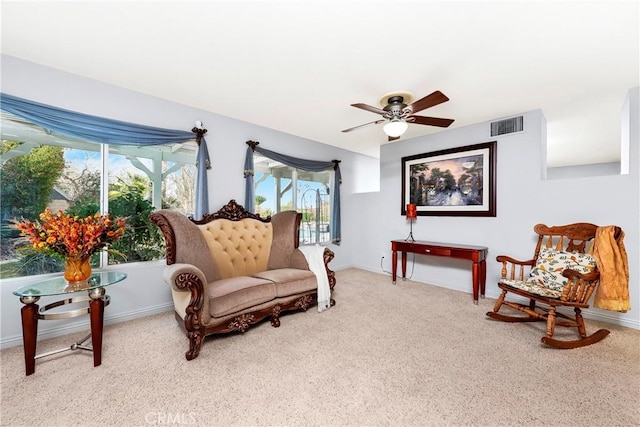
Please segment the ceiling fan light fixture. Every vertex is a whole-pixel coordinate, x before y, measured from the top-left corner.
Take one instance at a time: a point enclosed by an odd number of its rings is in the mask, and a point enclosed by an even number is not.
[[[451,119],[415,115],[417,113],[426,109],[440,104],[449,100],[448,97],[438,90],[414,102],[412,94],[400,92],[386,94],[381,98],[380,103],[383,108],[381,109],[362,103],[357,103],[351,104],[351,106],[383,116],[380,119],[361,125],[342,130],[342,132],[349,132],[370,125],[376,125],[382,123],[386,123],[383,127],[385,134],[388,135],[390,141],[397,139],[406,132],[409,124],[433,126],[445,128],[451,125],[455,121]]]
[[[383,128],[384,132],[390,137],[399,137],[405,133],[408,127],[406,121],[398,118],[394,118],[384,125]]]

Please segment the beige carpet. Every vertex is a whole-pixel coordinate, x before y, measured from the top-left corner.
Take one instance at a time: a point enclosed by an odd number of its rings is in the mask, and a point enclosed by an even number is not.
[[[596,345],[574,350],[554,350],[539,344],[545,324],[504,324],[485,317],[494,301],[482,299],[477,307],[469,294],[409,281],[392,286],[390,276],[353,269],[337,272],[336,306],[321,314],[315,310],[283,316],[281,328],[272,328],[268,321],[241,334],[206,339],[199,358],[188,363],[183,356],[188,345],[171,312],[105,327],[102,366],[93,369],[90,352],[69,352],[36,361],[36,374],[25,378],[21,346],[1,351],[1,426],[147,426],[151,425],[246,426],[262,425],[443,426],[483,425],[640,426],[640,331],[608,325],[611,335]],[[64,347],[83,336],[75,335],[39,342],[38,353]],[[600,326],[588,321],[588,332]]]

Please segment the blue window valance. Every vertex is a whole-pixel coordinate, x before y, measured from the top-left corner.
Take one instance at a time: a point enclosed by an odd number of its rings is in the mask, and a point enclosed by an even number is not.
[[[194,139],[193,133],[188,131],[166,129],[131,123],[89,115],[39,103],[2,93],[0,98],[1,104],[1,109],[28,120],[33,123],[49,130],[88,141],[118,145],[158,145],[179,143]]]
[[[10,95],[1,92],[0,97],[0,109],[25,119],[48,130],[64,135],[82,139],[86,141],[108,144],[142,146],[182,143],[196,138],[193,132],[159,128],[89,115],[35,102]],[[198,137],[199,148],[196,163],[198,169],[196,187],[196,217],[199,218],[208,211],[207,176],[206,169],[210,168],[206,140]]]

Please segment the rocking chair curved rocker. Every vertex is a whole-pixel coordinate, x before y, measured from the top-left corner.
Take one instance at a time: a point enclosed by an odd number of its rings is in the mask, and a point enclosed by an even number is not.
[[[594,260],[589,254],[598,226],[588,223],[575,223],[562,226],[548,226],[538,223],[533,230],[539,235],[532,260],[522,261],[503,255],[496,257],[497,261],[502,263],[501,277],[498,286],[502,291],[492,311],[485,313],[490,318],[506,322],[527,322],[546,321],[546,335],[541,338],[541,342],[552,347],[562,349],[570,349],[590,345],[600,341],[610,333],[607,329],[601,329],[588,336],[581,310],[589,307],[589,299],[598,286],[600,274]],[[560,340],[553,337],[556,326],[571,327],[577,328],[579,338],[575,340]],[[498,313],[504,305],[526,314],[524,316],[515,316]],[[505,300],[508,293],[528,299],[530,303],[526,304]],[[564,308],[573,310],[573,315],[558,310]],[[616,226],[616,234],[620,233],[620,228]],[[528,269],[530,275],[524,275]]]

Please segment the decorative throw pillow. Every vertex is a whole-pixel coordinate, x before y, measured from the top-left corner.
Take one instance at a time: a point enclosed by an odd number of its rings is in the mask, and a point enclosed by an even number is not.
[[[580,273],[588,273],[594,270],[596,266],[594,258],[590,254],[575,253],[555,250],[551,248],[543,247],[540,252],[535,266],[530,273],[530,279],[535,281],[540,285],[560,292],[569,280],[561,274],[566,269],[574,270]]]

